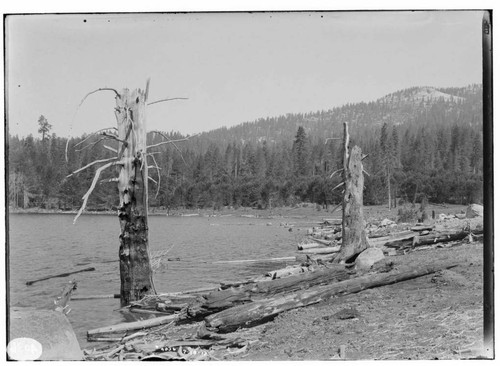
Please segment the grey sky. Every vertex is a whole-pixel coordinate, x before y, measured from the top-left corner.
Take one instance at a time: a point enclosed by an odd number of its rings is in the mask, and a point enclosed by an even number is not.
[[[58,136],[76,135],[115,125],[113,92],[102,92],[90,95],[75,115],[80,100],[89,92],[101,87],[124,88],[144,88],[147,78],[151,77],[150,100],[171,97],[189,97],[185,100],[151,105],[148,111],[148,128],[193,133],[253,120],[262,117],[327,109],[350,102],[370,101],[399,89],[415,86],[461,86],[481,82],[481,11],[462,12],[452,11],[406,12],[306,13],[133,14],[113,15],[58,15],[14,16],[8,17],[6,30],[8,111],[9,133],[22,135],[37,134],[37,120],[41,114],[45,115]]]

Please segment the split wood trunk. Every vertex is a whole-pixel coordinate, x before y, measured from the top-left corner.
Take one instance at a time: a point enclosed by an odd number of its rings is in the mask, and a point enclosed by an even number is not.
[[[197,303],[189,307],[188,311],[188,315],[192,317],[214,313],[231,307],[252,301],[256,301],[267,297],[286,292],[292,292],[305,289],[313,286],[335,282],[348,278],[350,272],[346,270],[343,266],[335,266],[335,267],[314,272],[309,272],[270,281],[258,282],[245,285],[238,288],[232,288],[220,291],[215,291],[205,296]]]
[[[155,293],[150,262],[147,213],[148,209],[148,165],[146,159],[146,107],[147,91],[123,89],[121,95],[116,98],[115,114],[118,125],[118,136],[121,141],[119,151],[121,161],[118,185],[120,202],[118,215],[121,229],[119,254],[121,286],[121,303],[123,307],[133,301],[139,300],[146,295]]]
[[[357,146],[353,147],[349,154],[349,137],[347,123],[344,123],[344,175],[345,189],[343,201],[342,241],[342,245],[339,253],[334,261],[337,263],[345,261],[358,254],[369,247],[367,234],[365,230],[365,224],[363,214],[363,195],[364,181],[361,149]]]
[[[458,264],[452,263],[445,264],[411,267],[392,273],[384,273],[372,274],[352,279],[286,295],[278,296],[233,307],[211,315],[205,318],[205,323],[207,327],[215,329],[221,332],[226,332],[233,331],[239,327],[252,326],[274,318],[278,314],[292,309],[306,306],[320,302],[336,296],[341,296],[362,291],[371,288],[395,283],[426,275],[444,269],[455,267]]]
[[[432,233],[428,235],[415,237],[414,242],[413,240],[412,246],[416,247],[417,246],[422,246],[453,241],[461,240],[465,238],[469,235],[469,231],[455,231],[451,232]],[[475,230],[471,232],[476,235],[481,234],[484,232],[481,230]]]

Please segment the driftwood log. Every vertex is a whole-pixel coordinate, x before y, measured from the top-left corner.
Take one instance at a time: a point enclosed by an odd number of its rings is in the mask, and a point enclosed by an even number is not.
[[[470,232],[465,230],[461,231],[439,232],[429,234],[424,236],[416,236],[413,241],[412,245],[413,247],[429,245],[446,242],[453,241],[461,240],[467,237],[471,233],[475,235],[482,234],[484,230],[474,230]]]
[[[350,272],[345,269],[344,266],[339,265],[332,268],[310,272],[269,281],[254,283],[242,286],[239,288],[232,288],[220,291],[215,291],[205,296],[198,302],[188,308],[188,315],[194,317],[211,314],[243,303],[260,300],[267,297],[287,292],[291,292],[306,289],[318,285],[331,283],[331,282],[343,280],[349,277]]]
[[[145,320],[127,323],[121,323],[116,325],[98,328],[97,329],[89,330],[87,333],[87,337],[90,338],[98,337],[104,334],[114,333],[121,332],[125,332],[131,330],[143,329],[165,324],[176,321],[180,319],[181,315],[177,314],[172,315],[164,316]]]
[[[395,283],[426,275],[437,271],[454,267],[459,264],[453,263],[448,263],[446,264],[412,267],[393,273],[383,273],[371,274],[356,278],[311,289],[301,291],[291,294],[273,297],[233,307],[209,316],[205,318],[206,326],[220,332],[226,332],[233,331],[240,327],[250,326],[258,324],[271,319],[282,312],[296,308],[302,307],[317,303],[335,296],[341,296],[362,291],[371,288]]]

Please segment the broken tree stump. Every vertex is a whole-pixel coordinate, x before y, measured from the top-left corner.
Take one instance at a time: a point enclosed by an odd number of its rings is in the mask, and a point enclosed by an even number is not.
[[[146,107],[149,82],[145,91],[138,89],[131,91],[124,89],[116,98],[115,114],[118,127],[118,131],[120,171],[118,181],[118,188],[120,200],[118,211],[121,232],[119,237],[120,243],[119,255],[121,287],[120,292],[122,306],[128,305],[131,301],[138,301],[146,295],[156,293],[153,281],[150,259],[148,236],[148,164],[146,160]]]
[[[362,291],[370,288],[392,284],[433,273],[437,271],[454,267],[458,265],[457,263],[447,263],[445,264],[412,267],[392,273],[383,273],[371,274],[356,278],[323,286],[301,291],[291,294],[278,296],[249,303],[233,307],[211,315],[205,318],[205,323],[207,327],[223,332],[229,332],[241,327],[249,327],[270,320],[279,314],[285,311],[314,304],[328,299],[334,296],[341,296]]]
[[[343,202],[342,241],[341,250],[333,262],[340,263],[346,261],[369,247],[368,237],[365,228],[365,224],[363,214],[363,194],[364,182],[362,158],[362,154],[361,150],[358,146],[354,146],[349,154],[349,137],[347,123],[344,121],[344,176],[345,188]]]

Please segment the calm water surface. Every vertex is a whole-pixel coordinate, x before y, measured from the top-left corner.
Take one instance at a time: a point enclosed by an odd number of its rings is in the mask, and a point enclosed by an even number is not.
[[[116,216],[93,215],[81,216],[73,226],[73,215],[43,214],[12,214],[9,218],[9,283],[10,305],[43,309],[53,309],[53,302],[68,281],[74,279],[79,283],[75,296],[82,296],[119,293],[120,285],[118,261],[118,247],[119,224]],[[261,274],[272,269],[284,267],[286,263],[272,262],[265,264],[214,264],[215,261],[293,256],[296,246],[296,235],[279,226],[281,219],[263,219],[227,216],[223,217],[183,217],[149,216],[150,231],[149,235],[151,252],[170,249],[167,258],[180,258],[180,262],[162,260],[162,265],[153,273],[157,293],[173,292],[218,285],[222,281],[242,279]],[[101,299],[95,300],[70,302],[71,311],[68,316],[83,348],[89,345],[86,341],[86,330],[126,321],[119,309],[119,299]],[[95,267],[95,271],[78,273],[67,277],[50,279],[26,287],[26,282],[51,275],[83,269],[88,267]]]

